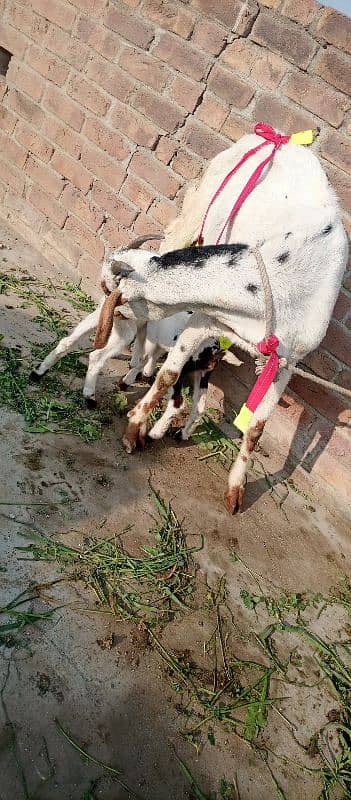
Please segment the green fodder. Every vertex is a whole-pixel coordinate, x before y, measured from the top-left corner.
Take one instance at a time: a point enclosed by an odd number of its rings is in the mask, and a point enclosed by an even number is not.
[[[29,553],[35,559],[57,562],[63,568],[71,568],[71,578],[83,580],[96,594],[103,607],[108,607],[119,619],[128,619],[153,625],[157,622],[168,619],[173,615],[175,607],[186,611],[193,591],[194,570],[191,555],[195,550],[188,547],[181,526],[171,505],[165,502],[155,490],[151,489],[151,493],[158,515],[150,532],[154,540],[154,544],[144,546],[140,555],[136,556],[128,552],[123,543],[123,538],[129,528],[106,539],[91,537],[82,549],[74,548],[43,535],[31,533],[27,537],[32,540],[27,547],[21,549]]]

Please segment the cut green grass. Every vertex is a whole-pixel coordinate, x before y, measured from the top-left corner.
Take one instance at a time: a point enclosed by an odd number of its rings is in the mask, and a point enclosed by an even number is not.
[[[38,623],[43,621],[52,620],[56,609],[51,609],[43,611],[34,610],[33,603],[38,601],[38,587],[34,586],[23,591],[17,595],[5,605],[0,608],[0,644],[9,648],[19,646],[23,643],[23,637],[19,635],[26,629],[32,627],[36,627]],[[24,605],[29,605],[29,608],[23,609]]]
[[[77,549],[43,535],[35,533],[29,534],[30,544],[24,548],[18,548],[30,554],[36,560],[54,561],[64,568],[71,568],[71,578],[82,580],[93,589],[100,603],[121,619],[127,619],[152,625],[172,617],[175,609],[188,610],[193,590],[194,569],[191,557],[196,548],[188,548],[183,531],[172,507],[164,501],[156,491],[151,488],[151,493],[158,515],[150,532],[154,539],[154,544],[149,546],[145,545],[140,556],[131,555],[124,547],[123,538],[129,529],[120,532],[107,539],[91,538],[82,549]]]

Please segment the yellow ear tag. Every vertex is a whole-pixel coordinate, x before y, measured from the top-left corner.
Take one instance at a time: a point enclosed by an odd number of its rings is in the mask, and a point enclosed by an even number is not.
[[[220,336],[219,338],[220,350],[224,350],[223,351],[227,350],[232,346],[232,342],[228,337],[224,336]]]
[[[309,145],[313,143],[315,139],[318,134],[317,130],[310,129],[305,131],[295,133],[290,136],[289,143],[304,145]]]
[[[233,423],[237,429],[244,433],[248,430],[253,416],[253,412],[244,404],[241,409],[239,413],[233,421]]]

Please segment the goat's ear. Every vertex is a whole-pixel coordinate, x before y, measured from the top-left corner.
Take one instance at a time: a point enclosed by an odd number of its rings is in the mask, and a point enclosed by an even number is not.
[[[135,269],[125,262],[121,261],[113,260],[111,263],[111,271],[114,276],[126,277],[129,274]]]

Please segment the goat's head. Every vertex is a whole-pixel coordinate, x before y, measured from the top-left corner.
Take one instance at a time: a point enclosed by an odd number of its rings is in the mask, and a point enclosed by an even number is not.
[[[149,234],[134,239],[126,246],[124,246],[114,251],[107,257],[103,263],[101,275],[101,287],[107,296],[117,288],[122,278],[126,277],[136,269],[133,263],[133,252],[138,249],[146,242],[150,240],[163,240],[163,235]]]
[[[118,288],[121,279],[135,271],[132,255],[134,251],[139,249],[145,242],[152,239],[157,240],[163,239],[162,235],[145,235],[133,240],[128,246],[122,247],[110,254],[105,260],[102,267],[101,280],[101,287],[104,292],[106,299],[101,310],[94,343],[95,348],[102,348],[106,345],[112,330],[113,323],[113,319],[116,313],[116,307],[121,304],[121,294]]]

